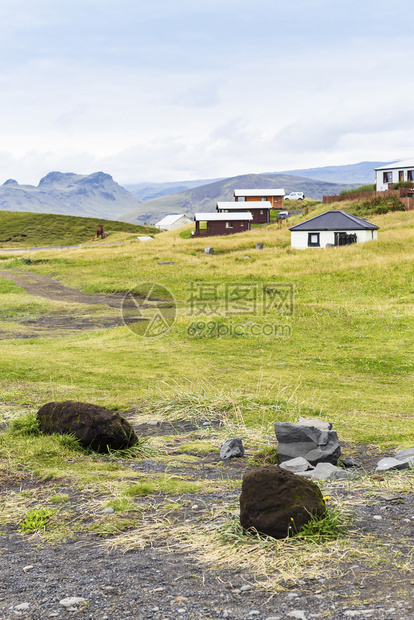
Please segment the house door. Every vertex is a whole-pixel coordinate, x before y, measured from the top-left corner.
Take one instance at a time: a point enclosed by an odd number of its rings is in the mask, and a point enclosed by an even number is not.
[[[399,171],[399,182],[404,182],[404,171]]]

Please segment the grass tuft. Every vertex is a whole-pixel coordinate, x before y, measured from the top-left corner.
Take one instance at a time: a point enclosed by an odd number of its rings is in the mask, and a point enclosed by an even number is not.
[[[39,509],[34,509],[28,512],[25,516],[23,521],[20,525],[21,532],[32,532],[45,529],[50,519],[55,512],[54,510],[45,508]]]

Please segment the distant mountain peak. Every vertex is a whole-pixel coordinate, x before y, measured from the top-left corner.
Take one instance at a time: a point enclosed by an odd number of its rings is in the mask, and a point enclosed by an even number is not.
[[[17,181],[13,179],[7,179],[3,184],[3,186],[18,185],[19,185]]]

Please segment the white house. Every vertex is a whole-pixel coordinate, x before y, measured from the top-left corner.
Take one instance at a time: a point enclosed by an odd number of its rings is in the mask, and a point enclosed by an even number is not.
[[[193,221],[185,214],[173,214],[166,216],[161,220],[155,224],[155,227],[163,231],[167,231],[175,229],[190,223]]]
[[[377,239],[377,226],[363,219],[349,214],[340,210],[331,210],[323,213],[290,228],[291,234],[291,246],[296,249],[319,248],[323,248],[331,246],[336,246],[347,245],[351,243],[361,243]]]
[[[414,158],[411,159],[393,163],[375,169],[376,173],[376,191],[384,191],[390,189],[389,185],[399,182],[412,181],[414,186]]]

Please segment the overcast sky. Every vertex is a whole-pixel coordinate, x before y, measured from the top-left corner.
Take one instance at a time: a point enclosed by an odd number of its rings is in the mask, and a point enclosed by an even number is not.
[[[365,160],[392,161],[414,157],[414,83],[412,77],[414,46],[411,0],[88,0],[0,0],[0,184],[9,178],[36,185],[42,176],[53,170],[86,174],[102,169],[122,184],[231,176],[246,173],[352,163]]]

